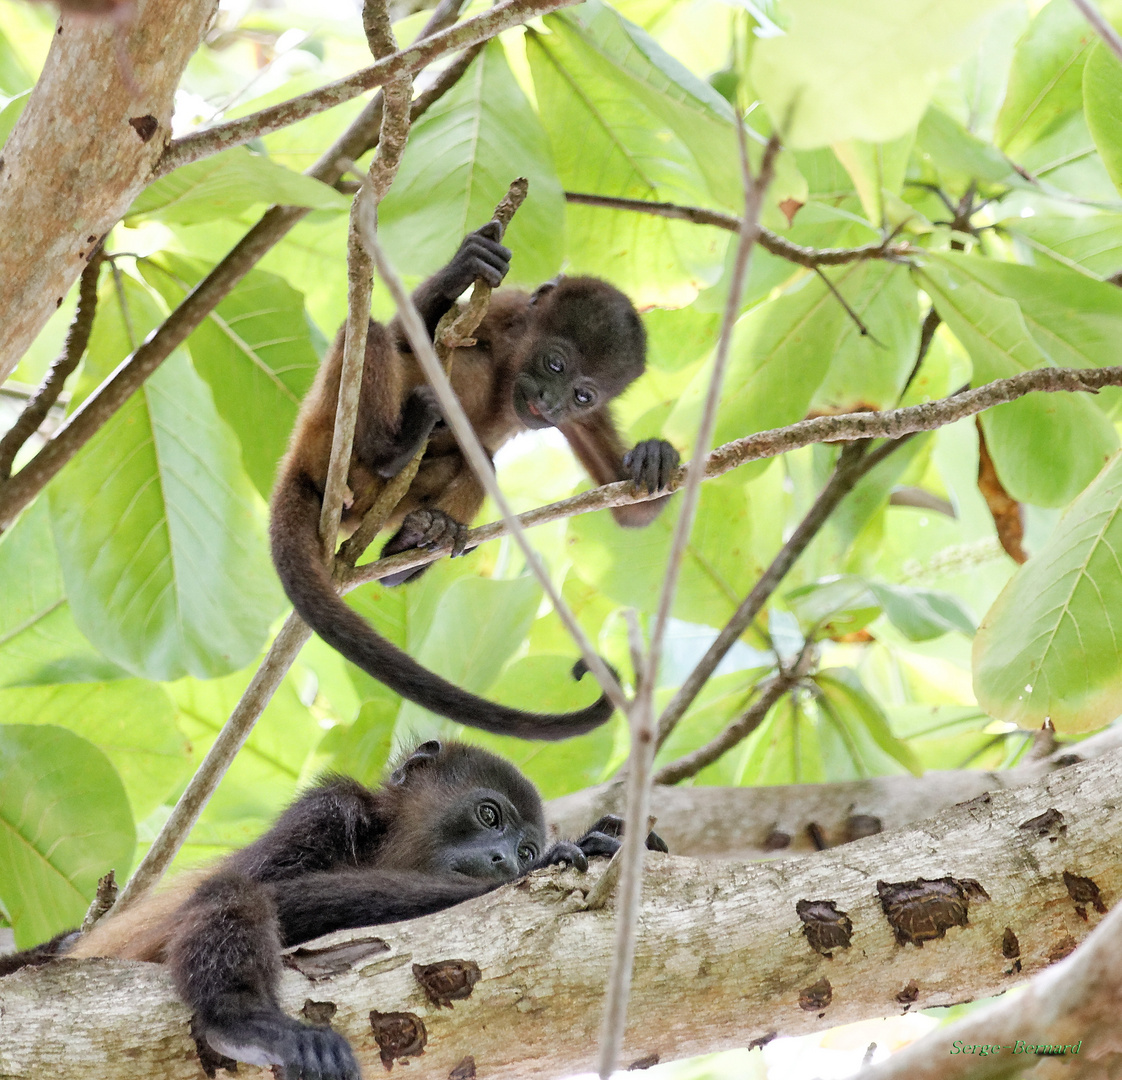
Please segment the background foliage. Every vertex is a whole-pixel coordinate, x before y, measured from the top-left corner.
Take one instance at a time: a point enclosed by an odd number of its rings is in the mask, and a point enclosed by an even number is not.
[[[821,248],[875,243],[894,230],[915,249],[907,261],[862,261],[816,273],[757,248],[718,420],[718,442],[820,413],[910,404],[1042,365],[1086,367],[1118,363],[1122,296],[1111,276],[1122,269],[1122,69],[1067,0],[961,2],[786,0],[730,5],[714,0],[591,0],[490,43],[457,86],[417,123],[380,221],[392,258],[414,282],[440,266],[519,174],[530,177],[530,198],[509,231],[513,284],[534,285],[563,268],[609,277],[646,309],[651,368],[618,405],[622,426],[636,439],[664,433],[689,453],[725,295],[731,233],[689,222],[564,202],[567,190],[740,212],[734,108],[762,139],[776,121],[789,131],[763,221],[792,242]],[[249,678],[286,607],[265,549],[265,501],[298,404],[345,309],[346,196],[300,174],[358,112],[358,101],[175,172],[145,190],[111,238],[91,347],[68,392],[71,410],[133,349],[272,202],[313,208],[0,540],[0,908],[23,946],[80,920],[99,872],[113,864],[120,879],[157,830]],[[662,749],[663,762],[703,744],[746,708],[756,682],[815,640],[812,674],[745,742],[689,782],[730,785],[829,781],[895,771],[1010,764],[1045,717],[1071,733],[1102,727],[1122,711],[1122,662],[1115,622],[1122,590],[1117,389],[1095,395],[1035,395],[913,440],[867,477],[833,516]],[[409,589],[362,588],[350,601],[390,639],[453,680],[501,701],[557,710],[585,703],[592,691],[568,679],[573,648],[510,544],[500,540],[461,561],[440,563]],[[182,852],[180,864],[206,860],[250,839],[312,774],[333,767],[374,782],[399,744],[449,729],[312,641],[276,696]],[[705,485],[660,682],[666,700],[772,558],[828,477],[838,451],[819,445],[741,468]],[[368,59],[358,18],[317,5],[262,8],[245,2],[225,6],[179,91],[177,127],[243,114],[346,74]],[[646,531],[623,533],[604,512],[538,528],[534,539],[593,642],[629,674],[623,606],[651,615],[675,517],[673,508]],[[456,732],[509,754],[551,797],[609,777],[627,752],[620,719],[564,745],[541,746]],[[48,9],[0,0],[0,137],[22,109],[54,30]],[[588,485],[558,436],[523,436],[499,457],[500,483],[522,510]],[[1017,503],[1029,562],[1021,570],[1004,550],[978,485],[980,429],[1004,492]],[[57,352],[75,303],[68,297],[0,395],[0,430]],[[914,372],[922,320],[932,306],[943,324]],[[403,44],[420,28],[419,14],[395,25]],[[375,314],[391,313],[376,285]]]

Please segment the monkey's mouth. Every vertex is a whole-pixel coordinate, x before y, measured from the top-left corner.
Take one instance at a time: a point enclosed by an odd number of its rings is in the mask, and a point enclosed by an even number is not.
[[[551,422],[534,401],[523,385],[516,383],[513,395],[513,404],[520,419],[527,427],[532,429],[553,426]]]

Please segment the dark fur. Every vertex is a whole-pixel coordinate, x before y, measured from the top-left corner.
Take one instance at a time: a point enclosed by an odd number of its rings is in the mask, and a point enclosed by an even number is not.
[[[558,426],[597,484],[631,478],[653,492],[665,486],[678,459],[674,449],[660,440],[648,440],[626,453],[610,415],[608,403],[645,369],[645,333],[629,299],[606,282],[577,277],[541,287],[533,296],[509,289],[495,294],[472,347],[457,350],[450,370],[453,386],[486,450],[492,455],[512,436],[531,427]],[[340,599],[323,564],[318,527],[330,453],[341,367],[343,337],[341,331],[304,403],[273,496],[271,518],[272,553],[277,572],[297,612],[331,647],[399,694],[442,716],[488,731],[527,738],[560,739],[592,730],[611,716],[612,705],[604,695],[587,708],[563,714],[536,713],[490,703],[435,675],[379,635]],[[387,328],[371,322],[348,483],[354,501],[343,511],[343,531],[352,531],[390,478],[430,439],[417,475],[388,522],[395,531],[382,554],[435,546],[451,538],[459,546],[485,495],[450,432],[441,423],[435,400],[396,323]],[[466,238],[452,261],[413,295],[430,333],[458,295],[479,276],[496,286],[505,274],[511,253],[496,241],[494,222]],[[637,527],[654,519],[664,499],[612,509],[619,523]],[[418,570],[383,581],[394,585],[417,576]],[[547,365],[563,361],[564,371],[552,372]]]
[[[619,847],[620,819],[603,818],[577,842],[547,843],[541,799],[533,785],[512,765],[482,750],[462,744],[428,742],[409,754],[384,786],[374,791],[344,777],[327,777],[291,805],[264,836],[229,858],[161,919],[159,946],[144,945],[148,958],[167,961],[180,996],[196,1012],[194,1029],[217,1053],[252,1063],[281,1065],[288,1080],[358,1080],[358,1069],[347,1041],[333,1030],[302,1024],[280,1010],[276,995],[281,949],[341,929],[392,922],[432,913],[485,893],[536,868],[564,861],[586,870],[589,856],[612,854]],[[106,920],[68,952],[72,956],[139,955],[125,947],[105,948],[105,942],[122,941],[121,925],[144,925],[143,914],[134,909]],[[503,805],[502,830],[484,827],[463,831],[464,811],[473,811],[482,801]],[[66,934],[41,947],[6,958],[8,971],[53,959]],[[450,869],[447,863],[464,855],[475,860],[473,873]],[[536,854],[516,862],[499,856],[531,844]],[[651,833],[647,846],[665,851],[663,841]]]

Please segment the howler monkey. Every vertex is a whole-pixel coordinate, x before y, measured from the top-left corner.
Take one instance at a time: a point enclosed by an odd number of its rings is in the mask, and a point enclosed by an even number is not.
[[[513,435],[531,428],[559,427],[597,484],[630,478],[651,492],[665,488],[678,461],[677,451],[663,440],[646,440],[626,453],[609,411],[609,402],[642,373],[645,365],[645,331],[629,298],[602,280],[577,276],[542,285],[533,295],[510,289],[496,293],[470,347],[456,349],[451,364],[451,383],[485,449],[492,455]],[[397,693],[442,716],[495,733],[556,740],[591,730],[609,718],[613,707],[605,695],[584,709],[562,714],[536,713],[490,703],[437,676],[382,637],[341,600],[323,563],[318,530],[330,454],[341,369],[343,334],[340,330],[301,409],[272,497],[270,541],[276,570],[296,611],[330,646]],[[352,532],[386,483],[430,440],[418,473],[388,523],[396,530],[381,554],[430,548],[452,538],[454,555],[462,553],[467,525],[481,508],[485,492],[442,420],[436,401],[396,321],[388,327],[370,321],[348,484],[352,497],[343,514],[342,531]],[[477,277],[496,287],[507,273],[511,252],[497,241],[499,224],[492,222],[466,237],[449,264],[415,290],[414,299],[431,336],[441,316]],[[646,526],[659,512],[666,498],[611,509],[618,523],[628,526]],[[419,574],[419,569],[382,580],[397,585]],[[579,679],[586,669],[579,662],[573,673]]]
[[[461,743],[429,741],[405,757],[382,787],[374,791],[340,775],[326,778],[294,802],[265,835],[227,859],[208,877],[187,876],[194,891],[172,889],[102,922],[75,944],[53,949],[69,957],[112,956],[169,963],[179,996],[195,1011],[194,1033],[219,1054],[254,1064],[282,1066],[286,1080],[358,1080],[359,1071],[347,1040],[329,1028],[308,1026],[283,1013],[276,1000],[282,949],[336,930],[397,921],[435,912],[518,879],[533,869],[564,862],[586,869],[589,856],[610,855],[619,847],[620,819],[604,817],[576,842],[549,843],[540,796],[530,781],[513,766],[488,752]],[[4,959],[3,973],[46,960],[41,948]],[[663,840],[651,832],[646,846],[665,852]]]

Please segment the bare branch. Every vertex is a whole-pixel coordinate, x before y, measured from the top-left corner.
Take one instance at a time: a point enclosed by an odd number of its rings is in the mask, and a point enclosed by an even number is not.
[[[10,478],[12,465],[19,450],[40,427],[59,397],[67,379],[75,370],[87,348],[97,306],[99,272],[106,255],[99,241],[80,277],[77,308],[67,334],[62,353],[54,362],[41,386],[25,407],[13,425],[0,441],[0,483]]]
[[[770,253],[810,269],[872,259],[905,260],[916,253],[909,244],[893,244],[888,240],[852,248],[835,248],[817,249],[795,244],[760,225],[757,243]],[[677,204],[572,192],[565,192],[566,201],[576,204],[631,211],[718,227],[733,232],[740,232],[741,219],[735,216],[702,208],[685,206]]]
[[[498,487],[492,466],[445,374],[414,303],[394,269],[389,263],[373,229],[365,227],[364,239],[380,275],[395,300],[404,330],[418,362],[436,393],[443,413],[472,469],[503,515],[504,521],[562,621],[580,648],[585,663],[617,707],[627,711],[627,703],[618,684],[591,645],[526,538],[505,497]]]
[[[493,38],[503,31],[550,12],[570,6],[577,0],[505,0],[485,13],[447,30],[419,40],[409,47],[347,77],[258,112],[172,141],[158,165],[158,175],[163,175],[181,166],[273,132],[343,103],[376,86],[383,85],[396,76],[414,74],[447,52],[459,50]]]
[[[705,479],[715,478],[751,461],[769,458],[812,444],[910,434],[939,428],[1034,392],[1096,392],[1105,386],[1122,386],[1122,367],[1082,369],[1041,368],[930,402],[897,410],[818,417],[752,435],[718,446],[707,458]],[[665,493],[636,492],[631,481],[621,481],[595,488],[519,515],[521,528],[529,528],[577,515],[660,497]],[[347,577],[348,590],[383,576],[431,563],[451,552],[450,543],[427,552],[406,552],[363,565]],[[471,548],[506,535],[504,523],[493,522],[469,531],[466,542]],[[679,469],[669,484],[669,491],[677,490],[684,478],[685,469]]]
[[[654,784],[671,785],[692,777],[740,743],[758,727],[775,703],[801,681],[807,673],[814,655],[814,642],[808,639],[796,660],[790,667],[781,670],[757,688],[758,695],[749,708],[708,743],[658,770],[654,777]]]
[[[191,292],[161,326],[76,410],[45,447],[13,477],[0,485],[0,533],[7,529],[36,495],[121,406],[170,353],[188,337],[270,249],[310,212],[305,207],[273,206]],[[377,95],[336,142],[306,173],[331,184],[345,171],[340,163],[363,155],[376,141],[382,115],[382,94]],[[464,55],[439,76],[432,88],[414,100],[410,113],[413,121],[453,87],[466,70],[471,58]],[[442,26],[458,9],[458,0],[446,0],[435,10],[429,26]]]

